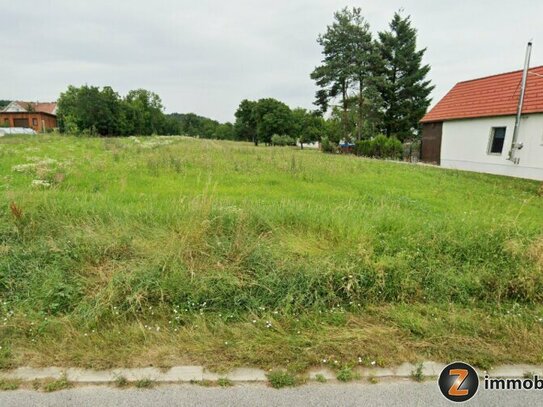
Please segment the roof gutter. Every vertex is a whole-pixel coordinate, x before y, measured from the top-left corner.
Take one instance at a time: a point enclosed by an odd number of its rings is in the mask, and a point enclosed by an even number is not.
[[[518,140],[519,133],[522,113],[525,95],[527,79],[530,62],[532,47],[532,42],[528,42],[526,52],[524,69],[522,78],[521,89],[518,104],[513,136],[510,150],[508,159],[515,164],[519,164],[520,158],[516,156],[516,152],[523,148],[523,143],[519,143]]]

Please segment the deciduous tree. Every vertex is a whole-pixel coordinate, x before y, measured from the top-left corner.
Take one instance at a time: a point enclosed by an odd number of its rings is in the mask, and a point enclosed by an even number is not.
[[[256,131],[258,140],[267,144],[271,144],[271,139],[274,134],[285,135],[290,135],[292,130],[292,118],[290,108],[284,103],[272,98],[268,98],[264,99],[260,99],[255,106],[254,113],[256,124]]]
[[[292,136],[299,140],[302,150],[304,144],[319,141],[325,132],[325,126],[324,119],[316,112],[310,112],[302,108],[297,108],[292,110]]]
[[[234,127],[235,127],[236,138],[239,140],[252,141],[258,146],[257,129],[257,125],[255,113],[256,102],[244,99],[240,104],[235,114],[236,119]]]

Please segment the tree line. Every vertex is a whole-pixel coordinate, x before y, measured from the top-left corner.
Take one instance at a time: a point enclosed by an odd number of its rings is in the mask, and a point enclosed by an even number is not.
[[[72,134],[82,134],[108,136],[167,134],[176,134],[177,129],[175,120],[164,115],[162,101],[158,95],[150,91],[143,89],[132,90],[123,98],[108,85],[102,88],[85,85],[80,87],[69,86],[67,90],[60,95],[57,106],[58,125],[61,131]]]
[[[242,101],[235,115],[236,119],[235,123],[221,123],[215,120],[192,113],[183,114],[179,113],[165,114],[161,99],[158,95],[150,91],[141,89],[131,91],[123,98],[110,87],[106,86],[102,88],[85,85],[80,87],[71,86],[59,96],[57,111],[60,132],[93,136],[166,135],[184,135],[197,137],[230,140],[251,141],[258,145],[259,142],[271,144],[273,135],[288,136],[305,143],[319,140],[325,132],[325,121],[318,112],[311,112],[301,108],[291,110],[285,103],[270,98],[253,101],[246,100]]]
[[[61,94],[58,100],[57,113],[59,128],[61,132],[78,135],[101,136],[160,135],[185,135],[198,137],[236,140],[233,123],[223,123],[192,113],[182,114],[178,113],[166,114],[160,96],[153,92],[144,89],[132,90],[123,98],[109,86],[101,87],[84,85],[80,87],[69,86],[67,90]]]
[[[173,113],[167,117],[174,119],[178,126],[178,132],[174,134],[180,134],[188,136],[206,138],[228,140],[236,140],[233,124],[229,122],[221,123],[215,120],[192,113],[188,113],[184,114],[180,113]]]

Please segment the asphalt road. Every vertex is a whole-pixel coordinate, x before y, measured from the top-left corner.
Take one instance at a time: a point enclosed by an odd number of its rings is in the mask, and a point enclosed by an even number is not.
[[[237,385],[231,388],[208,388],[195,385],[176,385],[160,386],[153,389],[143,390],[131,388],[123,390],[102,386],[80,387],[52,393],[42,393],[26,390],[0,392],[0,407],[27,406],[52,406],[56,407],[67,406],[127,407],[148,406],[158,407],[189,406],[321,406],[386,406],[390,407],[419,406],[447,406],[456,405],[479,406],[543,406],[543,391],[492,392],[482,390],[470,401],[463,403],[452,403],[443,398],[434,381],[420,384],[409,381],[400,381],[375,384],[313,384],[290,389],[275,390],[261,385]]]

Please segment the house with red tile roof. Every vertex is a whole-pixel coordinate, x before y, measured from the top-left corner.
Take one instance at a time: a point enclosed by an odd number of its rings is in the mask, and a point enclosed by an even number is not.
[[[18,128],[30,128],[38,132],[44,132],[57,127],[56,102],[34,102],[12,101],[10,104],[0,111],[0,123],[3,127]]]
[[[516,160],[511,160],[509,154],[512,147],[515,122],[522,85],[523,70],[461,82],[455,85],[422,119],[422,146],[421,157],[423,161],[437,164],[448,168],[543,180],[543,66],[528,69],[524,100],[517,142],[521,148],[515,151]]]

